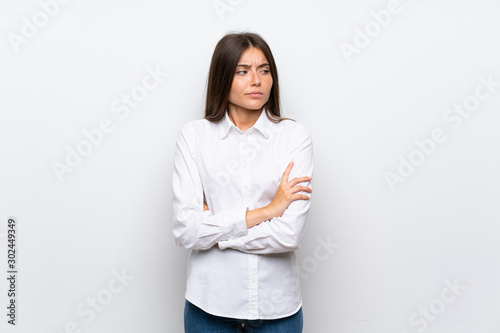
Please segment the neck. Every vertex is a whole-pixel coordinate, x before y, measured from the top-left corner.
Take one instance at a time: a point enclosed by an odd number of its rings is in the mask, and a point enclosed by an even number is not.
[[[255,124],[263,111],[263,109],[254,110],[244,109],[235,106],[230,104],[228,107],[228,113],[229,117],[234,124],[236,126],[243,132],[245,132]]]

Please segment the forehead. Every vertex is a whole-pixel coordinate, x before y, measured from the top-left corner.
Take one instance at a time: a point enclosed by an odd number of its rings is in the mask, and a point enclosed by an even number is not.
[[[267,63],[269,61],[261,50],[255,47],[251,47],[247,49],[246,49],[241,56],[239,61],[238,64],[255,64],[259,65],[263,63]]]

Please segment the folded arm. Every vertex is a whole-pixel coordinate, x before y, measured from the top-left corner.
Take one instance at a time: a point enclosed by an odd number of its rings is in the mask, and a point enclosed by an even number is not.
[[[261,254],[281,253],[295,250],[300,247],[300,243],[305,232],[307,219],[310,206],[310,200],[293,200],[285,210],[281,216],[272,218],[254,226],[248,229],[247,233],[235,238],[228,240],[222,240],[218,242],[219,248],[222,249],[232,248],[246,253]],[[290,179],[307,176],[312,178],[313,170],[313,151],[312,140],[307,129],[303,126],[299,126],[296,131],[292,139],[292,144],[291,159],[294,164],[289,176]],[[307,186],[312,189],[312,179],[298,184]],[[310,193],[302,192],[303,194],[307,195]]]
[[[172,229],[177,245],[184,248],[206,250],[223,240],[230,240],[246,234],[248,231],[246,223],[246,207],[237,207],[233,210],[224,211],[216,214],[203,210],[203,189],[194,153],[196,144],[194,131],[190,123],[181,130],[177,138],[174,165],[173,180],[173,224]]]

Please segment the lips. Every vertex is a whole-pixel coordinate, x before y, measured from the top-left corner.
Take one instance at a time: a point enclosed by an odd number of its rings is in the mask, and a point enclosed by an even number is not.
[[[254,91],[254,92],[247,93],[246,95],[252,97],[259,97],[263,96],[263,93],[262,93],[258,91]]]

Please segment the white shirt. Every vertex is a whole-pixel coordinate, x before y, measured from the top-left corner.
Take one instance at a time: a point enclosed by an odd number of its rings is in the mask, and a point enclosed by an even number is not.
[[[287,165],[293,160],[294,164],[289,177],[289,181],[296,177],[313,175],[313,148],[310,134],[304,125],[290,120],[272,123],[263,110],[254,126],[244,132],[234,125],[226,112],[225,118],[216,124],[204,119],[188,122],[177,136],[173,180],[173,232],[177,245],[191,250],[188,261],[186,299],[206,312],[219,316],[241,319],[275,319],[289,316],[297,312],[302,305],[297,261],[294,252],[299,246],[304,233],[311,200],[294,200],[280,217],[274,218],[247,229],[245,216],[247,209],[251,210],[269,205],[273,198]],[[209,210],[203,211],[204,194]],[[312,187],[312,181],[298,184]],[[309,196],[309,192],[298,192]]]

